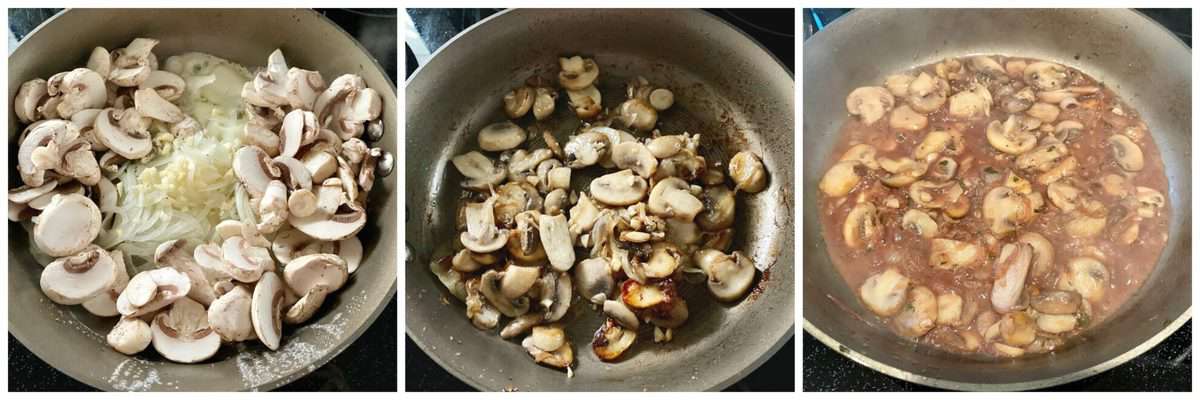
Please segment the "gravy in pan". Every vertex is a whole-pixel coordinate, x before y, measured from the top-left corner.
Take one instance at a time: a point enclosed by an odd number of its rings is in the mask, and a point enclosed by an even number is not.
[[[821,184],[820,220],[832,260],[864,305],[900,336],[955,353],[1007,357],[1054,352],[1070,338],[1104,320],[1129,299],[1151,273],[1166,242],[1170,205],[1166,203],[1167,182],[1159,152],[1144,122],[1107,87],[1078,70],[1039,60],[999,56],[953,58],[888,77],[882,86],[860,87],[846,97],[849,116]]]

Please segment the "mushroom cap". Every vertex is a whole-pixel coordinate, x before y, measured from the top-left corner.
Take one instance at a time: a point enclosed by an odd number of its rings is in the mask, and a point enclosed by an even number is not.
[[[159,268],[152,270],[140,272],[132,277],[125,289],[117,299],[117,309],[123,316],[132,317],[144,315],[167,306],[184,297],[190,289],[191,285],[187,276],[173,268]]]
[[[500,281],[500,289],[503,296],[509,299],[515,299],[527,293],[539,279],[540,273],[540,267],[534,266],[522,266],[513,264],[507,267]]]
[[[70,257],[60,258],[49,264],[44,268],[40,277],[40,287],[47,297],[58,304],[71,305],[80,304],[98,295],[102,294],[115,283],[118,275],[116,269],[117,265],[108,252],[97,246],[91,246],[90,248]]]
[[[143,82],[138,85],[139,89],[143,89],[147,88],[155,90],[159,96],[168,101],[176,101],[182,96],[186,87],[186,83],[182,77],[166,70],[156,70],[151,72]]]
[[[135,107],[141,115],[165,122],[170,123],[176,123],[184,120],[186,116],[180,108],[162,97],[156,89],[147,87],[138,90],[134,92],[134,99]]]
[[[163,357],[169,360],[181,363],[195,363],[208,359],[216,353],[220,346],[221,338],[209,325],[204,307],[200,304],[186,298],[181,298],[174,303],[168,311],[158,314],[153,320],[151,325],[153,346]]]
[[[293,259],[284,267],[283,278],[289,288],[295,293],[307,293],[317,286],[327,286],[332,292],[340,289],[347,279],[348,275],[345,260],[333,254],[312,254]]]
[[[760,158],[757,154],[747,151],[741,151],[734,155],[729,162],[729,175],[736,185],[735,189],[747,193],[756,193],[762,191],[766,186],[767,176],[766,171]]]
[[[152,333],[150,325],[145,321],[139,318],[121,318],[106,336],[106,341],[114,350],[127,355],[134,355],[144,350],[151,344],[152,338]]]
[[[187,251],[187,242],[181,238],[164,242],[156,248],[154,260],[159,267],[171,267],[187,275],[191,284],[188,294],[192,299],[206,306],[210,305],[216,298],[212,286],[200,265],[196,263],[193,257],[194,252]]]
[[[594,303],[601,298],[606,299],[610,298],[615,287],[615,282],[610,271],[607,260],[603,258],[590,258],[582,261],[574,268],[574,279],[578,284],[578,289],[582,297]]]
[[[886,88],[871,86],[869,87],[859,87],[852,91],[846,98],[846,105],[848,112],[852,115],[860,116],[862,122],[867,125],[870,125],[882,118],[884,114],[891,110],[895,103],[894,97]]]
[[[109,108],[101,111],[95,119],[93,127],[93,136],[105,147],[124,158],[130,160],[139,159],[149,154],[153,148],[151,137],[143,132],[125,129],[122,123],[123,121],[141,119],[140,114],[134,109],[117,110]]]
[[[285,289],[282,282],[274,272],[266,272],[255,286],[252,296],[250,312],[252,325],[257,336],[261,342],[271,350],[278,349],[282,333],[282,325],[281,320]]]
[[[270,182],[279,178],[280,172],[274,165],[265,151],[255,146],[243,146],[236,152],[233,161],[233,169],[239,180],[250,194],[257,198],[261,198]]]
[[[856,170],[860,162],[853,160],[844,160],[836,163],[823,175],[818,188],[829,197],[841,197],[847,195],[858,184],[861,179]]]
[[[696,253],[696,263],[708,276],[707,285],[711,293],[721,301],[735,301],[741,298],[749,289],[754,280],[755,270],[751,260],[747,257],[736,251],[730,256],[715,250],[704,249]]]
[[[283,317],[283,321],[290,324],[300,324],[310,319],[315,314],[331,291],[328,287],[321,285],[317,285],[308,291],[291,306],[286,312]]]
[[[861,285],[859,292],[860,296],[867,308],[876,314],[885,317],[893,316],[899,313],[905,301],[910,280],[902,274],[894,267],[871,276]]]
[[[62,102],[58,104],[56,110],[61,118],[69,118],[76,113],[83,110],[103,107],[107,99],[107,90],[105,86],[105,79],[98,73],[86,68],[76,68],[65,75],[59,87],[61,92]]]
[[[1022,243],[1009,243],[1003,247],[993,266],[995,274],[998,278],[994,281],[991,293],[991,302],[995,310],[1002,313],[1012,311],[1016,305],[1023,290],[1033,256],[1033,249],[1030,245]]]
[[[14,111],[20,121],[27,124],[42,119],[42,115],[37,109],[48,97],[46,80],[42,79],[34,79],[21,84],[13,101],[14,107]]]
[[[574,265],[575,253],[572,244],[572,237],[569,230],[566,217],[561,214],[553,216],[543,215],[538,216],[538,228],[543,248],[552,267],[561,272],[567,271]]]
[[[593,86],[599,75],[599,68],[593,59],[576,56],[570,57],[559,57],[559,64],[561,69],[558,75],[558,80],[561,86],[568,90],[581,90]]]
[[[625,206],[634,204],[642,200],[646,193],[648,184],[644,178],[635,175],[631,170],[625,169],[620,171],[607,174],[593,180],[590,184],[590,194],[593,199],[610,206]]]
[[[329,215],[318,212],[308,216],[302,217],[290,215],[288,222],[296,229],[314,238],[326,241],[336,241],[345,239],[355,235],[365,226],[367,218],[366,213],[361,207],[354,203],[349,203],[346,211],[342,211]]]
[[[245,341],[255,337],[255,333],[251,319],[252,292],[245,286],[238,285],[212,302],[207,311],[209,323],[214,331],[218,333],[224,341],[231,342]]]
[[[39,216],[34,226],[33,234],[35,243],[45,254],[55,257],[65,256],[78,253],[92,243],[98,235],[101,227],[102,217],[99,209],[91,199],[79,194],[69,194],[67,195],[55,195]]]
[[[629,169],[633,171],[643,178],[649,178],[653,176],[657,168],[658,160],[645,145],[640,142],[634,141],[617,143],[612,149],[611,158],[618,168],[625,169]]]

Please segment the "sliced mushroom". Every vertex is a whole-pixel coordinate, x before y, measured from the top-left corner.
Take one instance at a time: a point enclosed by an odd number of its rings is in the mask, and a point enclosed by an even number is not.
[[[39,107],[49,99],[49,95],[47,91],[47,82],[42,79],[36,79],[25,82],[21,85],[13,101],[15,113],[21,123],[27,124],[43,119]]]
[[[707,231],[719,231],[731,227],[734,222],[736,203],[736,198],[733,191],[730,190],[723,185],[718,185],[705,188],[701,195],[700,199],[703,205],[703,210],[696,216],[695,221],[699,227]]]
[[[307,321],[312,318],[325,300],[328,295],[332,291],[328,286],[322,285],[316,285],[303,294],[292,306],[287,309],[282,318],[283,322],[290,324],[299,324]]]
[[[908,91],[908,87],[915,78],[912,76],[900,74],[890,75],[885,78],[885,86],[893,96],[902,97],[907,95]]]
[[[889,268],[884,271],[867,278],[860,287],[859,294],[867,308],[879,316],[888,317],[898,315],[905,303],[908,286],[910,281],[895,268]]]
[[[528,113],[533,106],[535,98],[535,91],[532,87],[526,86],[521,86],[510,91],[503,96],[504,111],[510,119],[516,119],[521,117]]]
[[[938,233],[938,227],[936,222],[926,213],[920,210],[910,209],[902,216],[902,226],[906,229],[910,230],[920,236],[928,239],[936,237]]]
[[[993,234],[1002,235],[1012,232],[1029,221],[1035,216],[1034,209],[1029,198],[1018,193],[1007,187],[997,187],[990,190],[985,196],[983,203],[983,217]]]
[[[1032,105],[1026,112],[1027,115],[1047,124],[1052,123],[1057,120],[1060,110],[1056,105],[1038,102]]]
[[[561,272],[567,271],[574,265],[575,257],[574,250],[571,244],[572,240],[566,217],[560,214],[555,216],[541,215],[538,219],[538,228],[540,237],[550,263],[555,269]]]
[[[478,138],[480,148],[486,151],[502,151],[515,148],[525,141],[527,137],[526,131],[522,128],[511,122],[506,121],[488,125],[479,131]]]
[[[930,113],[940,108],[945,104],[949,90],[949,83],[944,79],[940,77],[936,78],[926,73],[922,72],[908,86],[908,95],[907,100],[910,106],[915,110],[922,113]]]
[[[610,146],[614,145],[608,136],[595,131],[586,131],[571,137],[563,148],[567,158],[567,166],[571,168],[579,168],[596,164],[602,159],[607,156]]]
[[[859,116],[861,121],[867,125],[871,125],[880,119],[893,108],[895,101],[893,95],[885,88],[872,86],[870,87],[860,87],[851,92],[846,100],[846,107],[850,114]]]
[[[618,168],[623,169],[628,169],[633,171],[643,178],[649,178],[653,176],[658,166],[658,160],[642,143],[636,141],[622,142],[612,147],[611,158]]]
[[[893,187],[902,187],[913,183],[928,171],[928,163],[924,161],[920,161],[905,157],[895,160],[881,156],[878,160],[881,168],[890,174],[879,179],[883,184]]]
[[[191,285],[187,295],[194,300],[206,306],[210,305],[217,297],[201,266],[197,264],[193,257],[194,252],[186,251],[186,241],[181,239],[165,241],[156,248],[154,260],[159,267],[167,267],[174,268],[188,277]]]
[[[1054,248],[1050,241],[1040,234],[1036,232],[1025,232],[1017,238],[1017,242],[1029,245],[1033,249],[1032,270],[1034,276],[1045,276],[1054,268]]]
[[[339,241],[353,236],[363,229],[366,223],[366,211],[355,203],[348,203],[332,214],[317,212],[305,217],[290,215],[288,222],[295,228],[314,238],[327,241]],[[504,240],[499,240],[499,246],[503,245]]]
[[[574,279],[577,284],[578,290],[581,296],[596,304],[600,304],[612,294],[615,287],[615,283],[610,272],[607,260],[600,258],[591,258],[581,261],[574,269]]]
[[[62,118],[70,118],[77,112],[88,109],[101,108],[105,105],[107,98],[107,92],[104,78],[98,73],[86,68],[77,68],[66,74],[58,87],[61,101],[56,108],[58,116]]]
[[[1067,82],[1067,75],[1065,67],[1058,64],[1047,62],[1035,62],[1024,68],[1023,75],[1025,82],[1039,90],[1056,90],[1062,88]]]
[[[295,293],[306,294],[321,285],[330,291],[335,291],[341,288],[348,278],[348,273],[345,260],[333,254],[312,254],[293,259],[285,267],[283,273],[283,279],[287,286]]]
[[[873,246],[875,241],[883,235],[883,226],[879,219],[877,208],[869,202],[861,203],[855,205],[848,214],[843,224],[843,238],[847,246],[854,249],[869,248]]]
[[[1138,185],[1135,189],[1135,199],[1137,203],[1137,207],[1136,212],[1139,217],[1144,218],[1153,218],[1158,216],[1161,210],[1166,205],[1166,200],[1162,193],[1152,188]]]
[[[34,225],[33,234],[35,243],[42,252],[53,257],[61,257],[75,254],[85,249],[99,234],[102,220],[100,210],[91,199],[79,194],[70,194],[66,195],[55,195],[37,218]]]
[[[951,292],[938,294],[936,298],[937,314],[936,321],[938,325],[952,326],[956,326],[962,323],[963,299],[960,295]]]
[[[600,92],[593,86],[589,86],[578,90],[567,90],[569,104],[575,112],[578,118],[586,120],[597,116],[602,110],[602,97]]]
[[[1038,329],[1044,332],[1055,334],[1065,333],[1072,330],[1076,327],[1078,320],[1075,315],[1064,315],[1042,314],[1037,317],[1036,321],[1036,325]]]
[[[522,296],[515,299],[508,298],[501,294],[499,284],[506,272],[499,272],[495,270],[489,270],[480,277],[479,291],[487,301],[501,313],[506,316],[511,317],[516,317],[528,312],[530,306],[529,297]]]
[[[184,120],[186,116],[178,107],[162,97],[154,88],[143,88],[134,92],[134,101],[136,109],[141,115],[168,123],[176,123]]]
[[[163,357],[169,360],[182,363],[196,363],[212,357],[220,347],[221,338],[209,325],[206,312],[203,306],[187,298],[181,298],[173,304],[168,311],[158,314],[153,320],[151,325],[153,346]]]
[[[69,257],[59,258],[49,264],[43,269],[40,279],[40,286],[44,294],[55,303],[67,305],[81,304],[97,295],[101,295],[116,283],[118,274],[116,270],[117,265],[108,252],[95,246],[89,248]]]
[[[539,330],[535,329],[533,333],[522,341],[522,346],[534,358],[534,362],[558,368],[569,368],[573,363],[573,350],[569,342],[562,333],[561,327],[553,326]],[[547,343],[556,342],[556,337],[562,338],[561,344],[558,348],[550,350],[544,350],[537,345],[540,344],[544,345]]]
[[[211,303],[207,311],[209,323],[214,331],[226,342],[237,342],[249,340],[256,337],[251,316],[252,292],[246,286],[236,285],[230,291],[225,293]]]
[[[841,197],[847,195],[861,179],[856,170],[860,163],[852,160],[844,160],[833,165],[823,176],[819,184],[820,190],[830,197]]]
[[[914,157],[918,160],[930,160],[932,155],[944,153],[951,155],[957,155],[965,150],[965,143],[962,134],[956,130],[940,130],[929,132],[921,142],[914,150]]]
[[[950,115],[958,118],[969,119],[982,116],[984,117],[989,116],[993,101],[992,96],[985,85],[975,84],[970,87],[972,88],[957,93],[950,97],[948,110]]]
[[[986,131],[986,136],[989,143],[996,149],[1002,152],[1015,155],[1020,155],[1033,149],[1037,143],[1037,136],[1024,128],[1015,116],[1010,115],[1003,123],[997,120],[990,122]]]
[[[899,333],[903,336],[914,338],[922,336],[934,327],[938,318],[939,311],[937,298],[929,288],[922,286],[915,286],[908,290],[908,303],[894,319],[894,323]]]
[[[729,163],[729,176],[735,183],[735,190],[750,193],[757,193],[761,191],[766,187],[767,181],[767,175],[766,170],[761,160],[757,154],[747,151],[740,151],[732,157]]]
[[[119,312],[126,317],[135,317],[147,314],[165,307],[186,296],[191,285],[187,276],[171,268],[159,268],[152,270],[141,272],[133,276],[124,290],[118,298],[116,305]]]
[[[912,183],[909,188],[909,196],[917,206],[930,209],[938,209],[947,208],[958,202],[965,192],[965,190],[960,183],[952,181],[937,183],[922,180]]]
[[[654,128],[658,120],[657,111],[648,101],[640,98],[634,98],[624,101],[617,109],[617,118],[635,131],[648,131]]]
[[[704,271],[708,277],[707,284],[710,291],[719,300],[728,302],[740,299],[749,289],[754,280],[755,270],[751,260],[747,257],[736,251],[729,255],[713,250],[699,250],[694,256],[696,265]]]
[[[1074,314],[1080,307],[1081,297],[1078,293],[1071,291],[1061,291],[1049,290],[1041,292],[1037,295],[1032,297],[1030,301],[1031,307],[1039,312],[1049,314]]]
[[[645,196],[647,189],[647,184],[646,180],[634,174],[631,170],[626,169],[617,172],[604,175],[592,181],[590,185],[590,194],[595,200],[610,206],[626,206],[639,202]]]
[[[589,58],[585,58],[578,56],[570,57],[559,57],[559,64],[561,69],[558,75],[558,81],[566,90],[581,90],[592,86],[597,80],[599,73],[599,68],[595,61]]]
[[[1060,289],[1071,290],[1079,294],[1085,299],[1092,302],[1099,302],[1104,296],[1106,289],[1109,285],[1110,275],[1104,264],[1095,258],[1087,257],[1075,257],[1068,262],[1068,270],[1065,277],[1059,279]]]
[[[538,87],[535,91],[536,94],[533,101],[532,110],[536,120],[541,121],[552,115],[555,109],[555,103],[557,99],[557,94],[553,89],[542,87]]]
[[[224,271],[238,281],[249,283],[258,281],[263,273],[275,269],[274,262],[265,248],[254,246],[240,236],[227,238],[221,245]]]
[[[702,211],[704,206],[702,202],[690,193],[690,185],[678,178],[668,178],[657,183],[651,192],[647,204],[647,210],[651,213],[666,218],[674,218],[686,221],[692,221],[698,213]]]
[[[1034,319],[1024,312],[1013,312],[1005,314],[998,323],[999,333],[1005,344],[1016,347],[1026,346],[1032,343],[1036,338],[1036,331]]]
[[[632,345],[636,338],[636,330],[623,328],[614,319],[609,318],[602,327],[595,332],[592,344],[593,351],[600,360],[607,362],[615,361]]]
[[[987,258],[983,248],[977,244],[949,239],[936,238],[931,241],[929,261],[931,267],[942,269],[955,270],[966,267],[971,268],[981,263]]]
[[[664,111],[670,108],[674,103],[674,94],[669,89],[663,88],[657,88],[649,93],[647,101],[657,110],[660,111]]]
[[[1003,247],[993,266],[996,278],[991,291],[991,303],[997,312],[1005,313],[1013,310],[1016,305],[1023,290],[1033,256],[1033,247],[1023,243],[1010,243]]]
[[[272,350],[278,350],[282,334],[282,318],[285,287],[275,272],[268,272],[263,275],[255,286],[252,294],[250,309],[251,321],[255,334],[264,345]]]
[[[106,341],[114,350],[127,355],[133,355],[139,353],[147,348],[151,343],[153,335],[149,324],[145,321],[139,318],[121,318],[106,336]]]
[[[1144,160],[1142,151],[1129,137],[1122,135],[1112,135],[1107,140],[1110,147],[1111,153],[1117,164],[1126,171],[1133,172],[1137,172],[1142,170],[1144,166]]]

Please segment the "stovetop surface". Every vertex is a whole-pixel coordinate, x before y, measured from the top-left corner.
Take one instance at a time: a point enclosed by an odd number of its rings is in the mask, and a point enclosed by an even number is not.
[[[278,389],[282,391],[396,391],[397,317],[397,301],[394,296],[371,326],[351,345],[328,363],[305,376]],[[379,62],[393,82],[398,82],[396,21],[397,13],[396,9],[331,9],[319,11],[357,39]],[[10,334],[8,338],[9,391],[92,391],[97,390],[60,372],[39,359]],[[58,13],[61,9],[9,9],[10,31],[8,35],[10,54],[18,41],[43,22]]]
[[[502,9],[408,9],[407,13],[416,28],[416,32],[405,32],[406,42],[406,77],[411,75],[438,48],[464,29]],[[747,9],[729,10],[720,9],[708,11],[734,25],[754,38],[785,64],[790,71],[794,69],[794,11],[790,9],[776,10],[753,10]],[[470,391],[474,389],[451,375],[429,357],[406,334],[406,391]],[[729,387],[726,391],[795,391],[794,336],[772,357],[751,374]]]
[[[1166,340],[1151,350],[1124,364],[1106,372],[1074,382],[1045,389],[1051,391],[1186,391],[1191,389],[1191,322],[1189,321]],[[858,364],[826,346],[806,331],[803,335],[803,366],[804,391],[925,391],[938,389],[912,383],[888,376]],[[1167,27],[1190,47],[1191,43],[1191,16],[1188,10],[1146,9],[1138,10]],[[852,9],[803,9],[804,40]]]

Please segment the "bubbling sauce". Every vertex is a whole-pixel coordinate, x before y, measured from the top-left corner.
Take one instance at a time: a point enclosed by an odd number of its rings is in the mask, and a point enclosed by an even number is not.
[[[1167,241],[1170,209],[1166,196],[1168,185],[1161,157],[1145,123],[1107,87],[1079,70],[1046,61],[1006,56],[976,56],[945,60],[887,77],[883,85],[858,88],[845,99],[850,116],[842,126],[835,152],[819,185],[820,220],[832,260],[865,307],[899,336],[951,352],[988,357],[1017,357],[1052,352],[1063,347],[1073,337],[1105,320],[1133,295],[1151,273]]]

